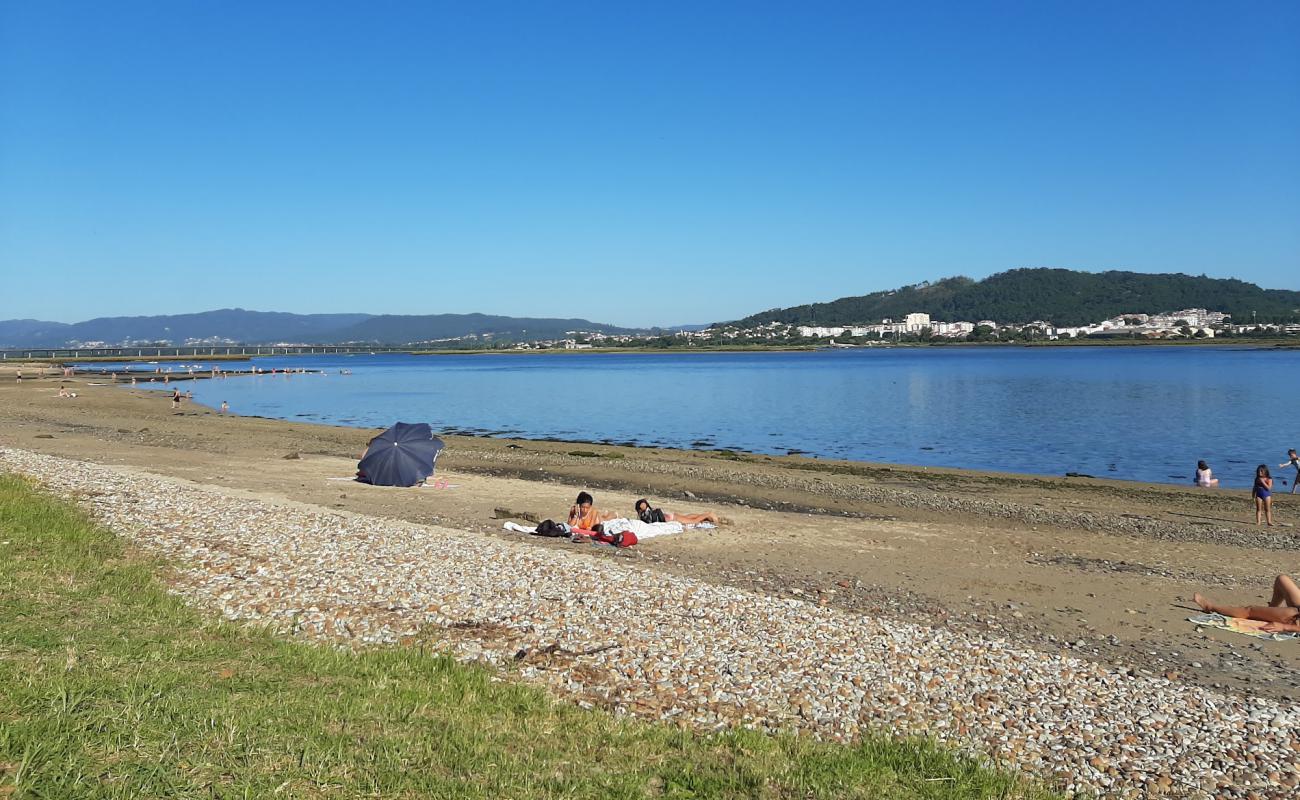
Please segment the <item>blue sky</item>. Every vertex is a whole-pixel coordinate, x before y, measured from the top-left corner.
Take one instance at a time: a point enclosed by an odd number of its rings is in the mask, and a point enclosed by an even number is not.
[[[419,3],[51,2],[0,5],[0,318],[78,319],[238,307],[299,312],[486,313],[569,317],[636,325],[714,321],[773,307],[857,294],[959,273],[977,277],[1021,266],[1178,271],[1249,280],[1274,289],[1300,285],[1300,2],[642,3]]]

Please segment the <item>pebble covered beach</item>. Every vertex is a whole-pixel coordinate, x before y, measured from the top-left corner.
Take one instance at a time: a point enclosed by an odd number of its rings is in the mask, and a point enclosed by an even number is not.
[[[505,666],[578,702],[709,731],[735,725],[775,730],[799,729],[828,739],[850,740],[867,731],[928,736],[1042,778],[1066,790],[1115,796],[1294,797],[1300,790],[1300,708],[1290,702],[1235,696],[1009,643],[996,638],[865,616],[796,599],[771,597],[643,569],[625,551],[603,560],[478,534],[224,492],[170,478],[3,447],[0,464],[82,504],[96,520],[172,567],[169,584],[197,606],[291,634],[352,647],[432,639],[461,658]]]

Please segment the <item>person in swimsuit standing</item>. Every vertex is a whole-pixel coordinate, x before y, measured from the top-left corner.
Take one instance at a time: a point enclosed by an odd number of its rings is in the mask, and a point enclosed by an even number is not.
[[[1262,517],[1268,526],[1273,526],[1271,510],[1271,493],[1273,482],[1267,465],[1262,464],[1257,467],[1252,492],[1255,504],[1256,525],[1259,525]]]
[[[1288,466],[1294,467],[1296,471],[1295,477],[1292,481],[1291,494],[1295,494],[1297,490],[1297,486],[1300,486],[1300,455],[1298,455],[1296,449],[1293,448],[1288,451],[1288,462],[1279,465],[1279,468],[1284,468]]]

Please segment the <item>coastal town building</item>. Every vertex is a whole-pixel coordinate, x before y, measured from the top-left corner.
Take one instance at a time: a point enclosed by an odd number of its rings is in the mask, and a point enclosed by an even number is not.
[[[975,323],[963,321],[957,322],[937,322],[932,324],[933,331],[936,335],[948,337],[966,336],[973,332],[975,327]]]
[[[1147,338],[1177,338],[1181,337],[1212,338],[1218,330],[1234,330],[1228,315],[1201,308],[1191,308],[1153,314],[1140,312],[1126,313],[1090,324],[1074,326],[1057,326],[1049,320],[1035,320],[1025,323],[1010,323],[987,319],[947,321],[934,319],[929,313],[911,312],[900,319],[886,318],[874,323],[867,322],[836,326],[820,325],[789,325],[773,322],[747,329],[707,329],[676,334],[686,338],[704,340],[712,338],[743,339],[782,339],[794,336],[807,339],[840,339],[844,338],[892,340],[922,336],[938,339],[966,339],[980,328],[987,328],[1002,337],[1044,339],[1137,336]],[[1239,332],[1253,331],[1259,326],[1252,325],[1236,327]]]
[[[842,327],[806,326],[799,326],[797,329],[799,336],[806,338],[822,338],[838,336],[842,335],[846,329]]]
[[[825,340],[838,345],[925,340],[965,341],[978,333],[980,339],[1041,340],[1095,338],[1208,339],[1225,332],[1248,335],[1277,334],[1300,335],[1300,325],[1257,324],[1233,325],[1229,315],[1198,308],[1157,313],[1125,313],[1087,325],[1057,326],[1049,320],[1034,320],[1026,323],[991,320],[938,320],[926,312],[912,312],[899,318],[845,325],[797,325],[774,321],[743,328],[729,324],[696,330],[658,331],[634,334],[609,334],[600,332],[570,331],[561,339],[511,343],[512,350],[568,349],[573,350],[651,344],[662,347],[667,340],[687,347],[722,343],[779,342],[795,339]],[[461,337],[457,342],[479,337]]]
[[[907,332],[920,332],[923,328],[931,326],[931,318],[929,314],[923,313],[911,313],[905,316],[904,324]]]

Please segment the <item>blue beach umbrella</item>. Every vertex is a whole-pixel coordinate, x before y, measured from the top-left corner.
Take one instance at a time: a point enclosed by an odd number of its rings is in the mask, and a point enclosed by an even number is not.
[[[433,474],[436,460],[445,443],[433,436],[430,426],[426,423],[411,424],[399,422],[371,440],[358,466],[359,472],[363,474],[365,480],[375,485],[409,487],[424,481]]]

